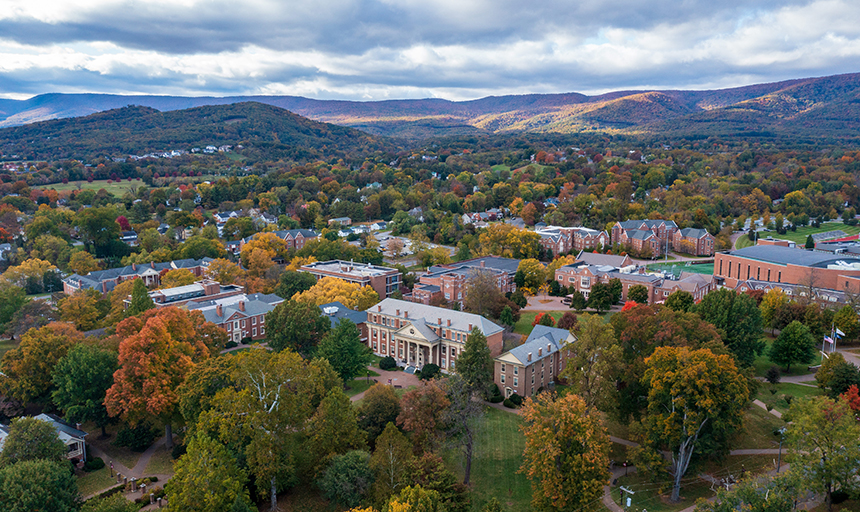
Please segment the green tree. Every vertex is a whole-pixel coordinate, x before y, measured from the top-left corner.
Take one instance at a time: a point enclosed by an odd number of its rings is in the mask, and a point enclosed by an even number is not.
[[[761,314],[754,298],[746,294],[741,294],[726,288],[721,288],[707,294],[695,308],[695,312],[704,320],[714,325],[720,333],[722,340],[742,366],[751,366],[757,356],[763,352],[765,344],[761,341],[762,331],[762,325]]]
[[[815,242],[811,234],[807,236],[804,247],[809,250],[814,249],[815,247]]]
[[[493,383],[493,362],[486,337],[479,328],[475,327],[468,335],[463,349],[457,358],[456,373],[462,376],[471,392],[486,395],[489,388]]]
[[[447,439],[461,450],[464,460],[464,485],[468,486],[470,481],[472,462],[478,428],[481,420],[484,415],[484,407],[474,397],[479,392],[483,392],[486,388],[475,389],[468,381],[463,374],[458,373],[446,380],[445,385],[447,396],[450,402],[443,419],[446,429]]]
[[[234,372],[235,374],[234,359],[230,354],[207,359],[199,363],[190,371],[182,384],[178,387],[177,392],[179,399],[179,409],[187,425],[195,426],[200,415],[211,408],[214,399],[218,392],[226,388],[235,386]]]
[[[26,417],[14,418],[11,424],[0,455],[0,466],[8,466],[23,461],[30,461],[42,459],[58,463],[66,463],[67,448],[59,438],[54,427],[49,423],[40,419]]]
[[[78,512],[81,501],[75,477],[70,470],[67,462],[60,463],[44,459],[21,461],[0,469],[0,501],[5,512],[27,512],[47,510],[51,512]]]
[[[608,284],[611,295],[611,305],[617,304],[621,300],[622,294],[622,290],[623,286],[619,278],[613,278],[609,280]]]
[[[570,307],[576,311],[579,312],[583,311],[587,307],[588,303],[587,300],[581,292],[576,290],[571,293],[571,302]]]
[[[370,468],[370,453],[360,450],[353,450],[341,455],[335,456],[317,483],[326,498],[345,507],[357,507],[368,493],[373,482],[373,473]]]
[[[13,285],[3,280],[0,280],[0,327],[4,327],[9,324],[14,314],[23,306],[31,300],[27,298],[25,291],[21,288]]]
[[[853,339],[856,334],[858,326],[858,316],[851,306],[846,304],[834,315],[833,321],[836,327],[837,327],[845,333],[845,338],[849,339]]]
[[[833,375],[834,369],[843,364],[847,364],[843,355],[838,352],[830,354],[828,358],[823,358],[822,363],[815,375],[815,379],[819,388],[825,390],[829,388]]]
[[[613,295],[609,284],[598,282],[592,285],[588,300],[588,307],[596,310],[598,314],[602,311],[609,310],[613,303],[612,299]]]
[[[505,306],[502,311],[499,319],[502,324],[509,327],[514,325],[515,323],[512,310],[510,306]]]
[[[103,207],[82,209],[76,214],[75,224],[79,229],[85,244],[93,247],[96,256],[111,256],[115,243],[119,243],[120,227],[115,221],[117,214],[113,207]]]
[[[622,351],[617,342],[612,328],[604,323],[601,316],[586,314],[580,317],[576,330],[575,349],[565,364],[560,376],[571,384],[572,392],[580,396],[585,403],[587,412],[594,408],[606,411],[612,402],[616,385],[613,375],[617,373],[621,360]]]
[[[384,502],[401,488],[407,480],[403,468],[407,467],[413,458],[411,443],[406,437],[393,423],[388,423],[382,433],[377,439],[376,447],[371,457],[370,466],[374,474],[373,495],[376,502]]]
[[[788,427],[787,438],[790,449],[788,459],[793,467],[804,468],[796,473],[801,477],[802,488],[825,494],[828,511],[832,511],[832,494],[837,488],[852,494],[860,489],[860,468],[855,461],[860,460],[860,446],[857,441],[860,437],[860,424],[856,420],[847,402],[843,400],[833,400],[823,397],[813,397],[792,402],[788,417],[792,420]]]
[[[316,350],[316,357],[327,359],[334,370],[346,384],[358,375],[365,371],[371,360],[372,352],[369,347],[361,342],[360,333],[355,324],[348,320],[342,318],[333,330],[327,333],[319,344]]]
[[[794,509],[794,504],[801,494],[801,489],[795,472],[782,473],[775,477],[763,477],[759,475],[754,475],[736,485],[731,490],[719,489],[715,500],[700,498],[696,503],[696,512],[736,512],[741,510],[745,512],[782,512]]]
[[[357,411],[359,425],[367,434],[368,443],[373,446],[388,424],[395,422],[400,412],[399,398],[392,387],[377,383],[372,386],[366,391]]]
[[[187,452],[175,464],[175,473],[165,485],[165,491],[168,498],[168,511],[230,512],[236,499],[250,501],[245,486],[247,475],[239,468],[235,459],[223,444],[199,433],[189,440]]]
[[[828,384],[828,396],[834,399],[846,392],[852,385],[860,386],[860,368],[851,363],[846,362],[832,366],[831,375]]]
[[[91,498],[87,500],[81,509],[81,512],[138,512],[140,509],[140,505],[130,501],[122,493],[117,493],[105,498]]]
[[[54,390],[52,394],[53,403],[73,422],[83,422],[91,421],[102,429],[102,436],[106,437],[105,427],[110,421],[104,403],[106,392],[113,384],[113,374],[118,368],[118,356],[115,352],[93,345],[80,344],[73,347],[57,364],[53,373]]]
[[[317,280],[315,276],[307,272],[293,271],[288,270],[282,273],[279,278],[278,284],[275,289],[274,293],[279,296],[288,299],[292,298],[296,293],[300,293],[308,290],[315,285]]]
[[[627,300],[633,301],[640,304],[648,304],[649,295],[647,287],[643,285],[635,285],[628,288]]]
[[[147,288],[142,279],[135,279],[131,295],[131,300],[127,312],[128,316],[136,316],[146,311],[155,307],[153,300],[149,297]]]
[[[331,389],[322,401],[308,423],[308,453],[316,462],[315,467],[318,472],[329,463],[334,456],[345,453],[350,450],[365,448],[365,433],[358,427],[357,414],[348,397],[343,393],[342,389]]]
[[[312,303],[295,301],[290,299],[276,306],[273,310],[266,315],[267,338],[270,346],[273,350],[280,351],[289,348],[304,356],[310,355],[321,340],[329,331],[331,327],[330,319],[323,315],[319,307]]]
[[[694,298],[688,291],[678,290],[669,295],[665,302],[665,306],[675,311],[682,312],[686,312],[691,310],[695,304]]]
[[[737,370],[733,359],[727,355],[714,355],[708,348],[692,351],[685,347],[660,347],[645,361],[648,366],[642,381],[648,386],[647,413],[641,424],[641,445],[637,457],[641,460],[660,460],[662,465],[662,457],[648,457],[665,449],[672,453],[672,462],[667,470],[673,477],[671,500],[677,503],[680,499],[681,482],[695,450],[706,446],[714,452],[724,446],[743,424],[744,412],[749,396],[746,380]],[[650,471],[662,470],[652,467]]]
[[[601,499],[604,486],[608,484],[610,475],[608,470],[610,441],[605,428],[595,412],[589,413],[583,400],[572,393],[559,398],[555,393],[542,393],[526,400],[522,410],[522,415],[525,421],[521,428],[525,437],[524,460],[520,472],[525,473],[532,485],[532,507],[538,511],[553,511],[588,510]]]
[[[791,365],[795,363],[808,364],[815,359],[816,344],[815,340],[807,327],[798,321],[793,321],[783,329],[770,348],[768,356],[773,363],[784,365],[787,372],[791,372]]]

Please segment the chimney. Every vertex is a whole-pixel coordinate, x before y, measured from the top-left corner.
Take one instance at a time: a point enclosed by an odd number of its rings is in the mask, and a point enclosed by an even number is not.
[[[404,318],[407,318],[408,320],[408,310],[404,310]]]
[[[152,261],[151,264],[151,268],[154,269],[154,261]]]
[[[380,312],[381,314],[382,308],[380,304],[378,307],[378,312]]]
[[[132,263],[132,267],[135,272],[137,270],[136,263]]]
[[[473,324],[470,323],[468,326],[468,329],[470,333],[473,329]]]
[[[400,316],[400,311],[398,308],[396,311],[396,316]]]
[[[245,305],[244,301],[239,301],[239,307],[240,311],[245,311]]]
[[[532,354],[530,351],[527,355],[527,362],[531,362],[532,360]]]
[[[217,304],[216,309],[216,313],[218,317],[223,316],[222,304]]]
[[[81,423],[76,423],[75,426],[76,424],[75,428],[78,430],[81,430]]]
[[[547,352],[550,353],[551,351],[551,345],[549,344],[547,344]]]
[[[485,262],[483,259],[480,263],[480,267],[483,267],[481,268],[485,267]]]
[[[442,319],[440,316],[438,319],[438,323],[441,327],[442,323]]]
[[[542,357],[542,348],[539,348],[538,351],[538,356],[541,357]]]
[[[451,321],[449,318],[447,321],[447,326],[450,327],[451,325]]]

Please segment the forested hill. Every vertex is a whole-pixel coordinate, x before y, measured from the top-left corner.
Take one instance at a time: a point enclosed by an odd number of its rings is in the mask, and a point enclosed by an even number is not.
[[[142,155],[153,151],[186,150],[195,147],[230,145],[244,145],[247,151],[264,153],[267,158],[285,158],[300,160],[339,157],[388,148],[386,141],[356,129],[313,121],[280,108],[255,102],[245,102],[228,105],[208,106],[164,112],[146,106],[129,106],[87,116],[46,121],[0,130],[0,153],[30,159],[90,158],[100,156]]]
[[[224,105],[253,101],[282,108],[317,121],[357,128],[372,134],[413,138],[476,133],[513,133],[522,132],[555,133],[605,132],[631,134],[667,134],[681,137],[719,135],[830,138],[860,138],[860,72],[716,90],[694,91],[670,90],[620,91],[594,96],[575,93],[502,96],[457,102],[439,99],[373,101],[368,102],[319,100],[290,96],[199,97],[151,96],[128,96],[93,94],[46,94],[26,100],[0,100],[0,127],[18,125],[42,120],[85,115],[131,104],[151,107],[164,112],[208,105]]]

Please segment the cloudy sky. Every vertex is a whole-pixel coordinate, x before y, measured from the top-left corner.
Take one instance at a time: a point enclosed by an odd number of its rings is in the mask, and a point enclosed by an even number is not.
[[[439,97],[458,100],[505,94],[572,92],[592,93],[635,88],[705,89],[860,71],[860,1],[851,0],[300,0],[0,0],[0,97],[21,99],[46,92],[93,92],[131,94],[208,95],[289,94],[325,99],[382,99]]]

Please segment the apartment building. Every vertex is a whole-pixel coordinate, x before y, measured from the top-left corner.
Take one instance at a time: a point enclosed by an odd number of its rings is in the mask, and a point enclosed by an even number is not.
[[[207,257],[199,260],[191,259],[185,259],[162,263],[132,264],[128,266],[92,272],[84,276],[73,274],[63,280],[64,291],[68,296],[82,289],[96,289],[105,295],[121,282],[138,278],[142,279],[147,286],[159,286],[161,282],[161,272],[177,269],[186,269],[190,271],[196,276],[202,278],[212,259]]]
[[[715,237],[705,229],[685,228],[675,232],[673,236],[673,247],[676,252],[698,256],[713,256],[715,247]]]
[[[462,302],[466,283],[472,274],[477,271],[488,272],[496,277],[498,286],[503,293],[515,291],[514,279],[520,260],[491,256],[487,256],[459,262],[431,267],[426,274],[418,276],[418,281],[412,291],[411,300],[425,304],[429,304],[434,299],[444,299],[449,302]]]
[[[521,396],[532,396],[555,380],[564,367],[565,361],[570,355],[577,338],[567,330],[544,326],[536,325],[524,344],[500,355],[494,359],[494,381],[506,398],[514,394]]]
[[[622,222],[618,222],[611,228],[611,242],[625,246],[630,246],[635,253],[640,254],[649,252],[653,256],[662,255],[673,242],[675,233],[679,230],[675,221],[665,220],[629,220]]]
[[[368,264],[351,262],[339,260],[332,260],[324,262],[316,262],[301,266],[298,271],[313,274],[318,280],[324,277],[332,277],[363,286],[370,286],[375,290],[381,299],[389,297],[400,289],[402,281],[402,275],[398,269]]]
[[[211,322],[227,332],[230,340],[237,343],[247,338],[258,340],[265,338],[265,315],[285,300],[277,295],[257,293],[249,295],[243,294],[218,299],[188,302],[185,306],[190,310],[198,310],[202,312],[206,321]]]
[[[605,231],[600,231],[582,227],[569,227],[547,226],[535,230],[541,237],[540,243],[546,250],[554,256],[565,254],[574,251],[592,250],[599,247],[607,247],[610,243],[610,235]]]

